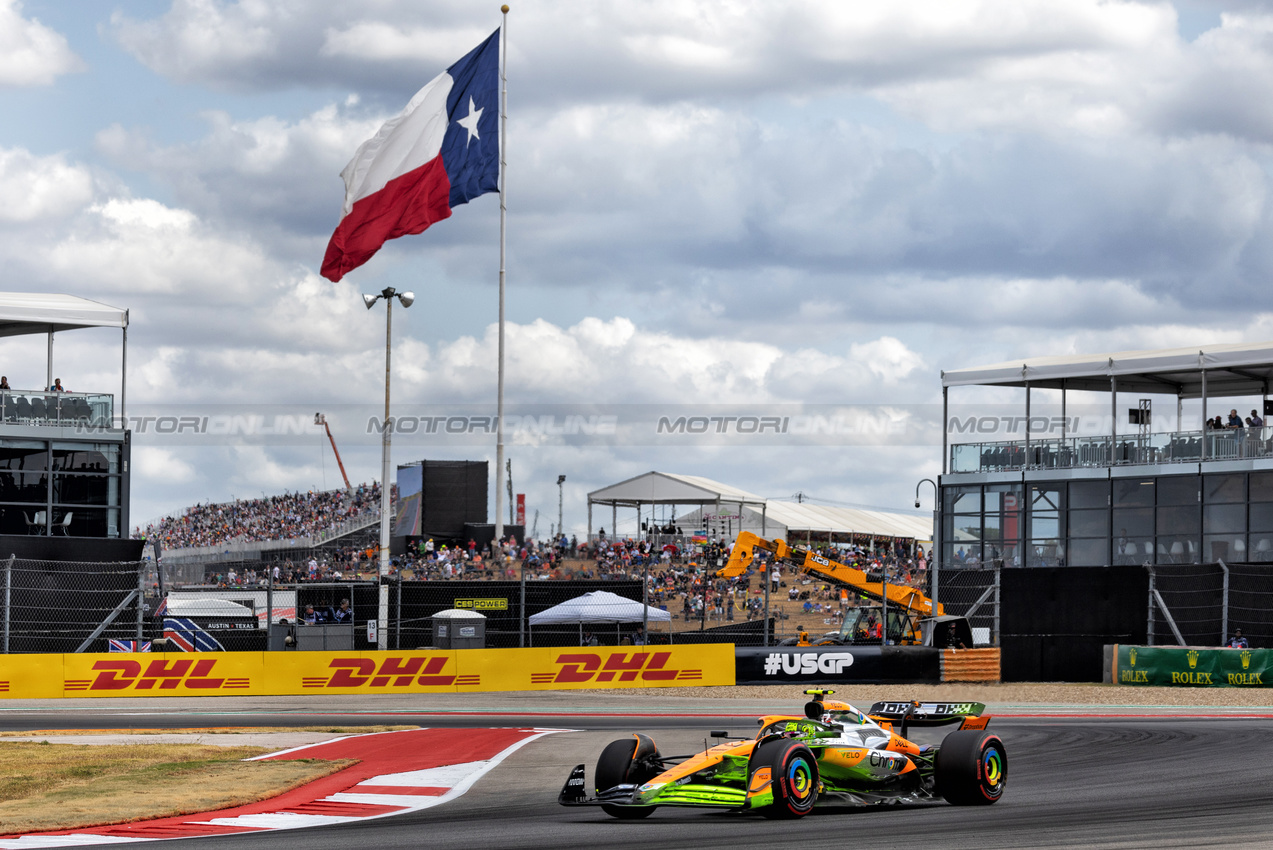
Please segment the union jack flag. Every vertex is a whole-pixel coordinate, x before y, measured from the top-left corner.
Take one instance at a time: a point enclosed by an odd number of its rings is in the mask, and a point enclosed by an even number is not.
[[[210,634],[192,620],[187,618],[164,618],[163,623],[164,637],[186,652],[207,651],[224,651],[224,647]]]
[[[108,639],[108,648],[109,652],[149,652],[151,648],[151,641],[122,640]]]

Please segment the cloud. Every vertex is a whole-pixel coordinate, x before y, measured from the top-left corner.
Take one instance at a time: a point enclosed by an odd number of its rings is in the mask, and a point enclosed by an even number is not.
[[[63,155],[36,156],[23,149],[0,149],[0,221],[15,224],[25,223],[63,216],[80,208],[91,200],[94,188],[92,175],[85,166],[69,164]]]
[[[37,19],[23,17],[21,0],[0,0],[0,87],[50,86],[60,75],[83,70],[84,64],[71,50],[64,36],[40,23]]]

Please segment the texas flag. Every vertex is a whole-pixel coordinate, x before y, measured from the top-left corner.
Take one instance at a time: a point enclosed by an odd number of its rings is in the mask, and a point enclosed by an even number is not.
[[[454,207],[499,188],[499,30],[419,91],[400,114],[386,122],[373,138],[363,143],[342,173],[346,194],[342,218],[329,242],[321,270],[322,275],[334,282],[369,260],[388,239],[424,232],[432,223],[449,217]]]

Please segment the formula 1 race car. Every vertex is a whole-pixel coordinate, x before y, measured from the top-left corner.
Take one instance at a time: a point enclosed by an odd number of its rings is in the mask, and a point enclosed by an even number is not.
[[[981,703],[877,702],[866,715],[846,703],[823,699],[834,691],[808,690],[813,699],[805,705],[804,716],[762,716],[756,738],[726,741],[689,756],[662,756],[652,739],[640,733],[611,743],[600,754],[594,776],[595,796],[587,796],[584,764],[575,767],[558,797],[565,806],[597,806],[618,819],[646,818],[659,806],[706,807],[757,811],[769,818],[795,818],[809,813],[816,804],[837,802],[863,805],[943,798],[954,805],[989,805],[1001,798],[1006,784],[1007,756],[1002,739],[984,730],[990,718]],[[921,746],[905,738],[911,727],[961,724],[936,746]],[[728,739],[727,732],[711,732],[713,738]]]

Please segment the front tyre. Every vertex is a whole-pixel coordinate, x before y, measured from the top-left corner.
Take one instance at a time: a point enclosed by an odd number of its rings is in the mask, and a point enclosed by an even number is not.
[[[774,740],[763,743],[756,751],[752,759],[752,772],[761,767],[769,767],[771,771],[773,803],[758,810],[763,816],[773,819],[788,819],[802,817],[812,810],[818,798],[820,783],[817,762],[810,749],[797,741]]]
[[[615,741],[606,746],[599,757],[595,773],[597,794],[621,784],[641,784],[653,777],[645,775],[648,771],[643,771],[634,759],[639,740],[635,737]],[[633,807],[602,804],[601,808],[608,814],[619,819],[639,819],[647,817],[655,810],[654,806]]]
[[[935,775],[938,793],[952,805],[989,805],[997,802],[1002,795],[1006,784],[1007,768],[1006,748],[998,736],[985,731],[961,730],[949,734],[942,742],[935,761]]]

